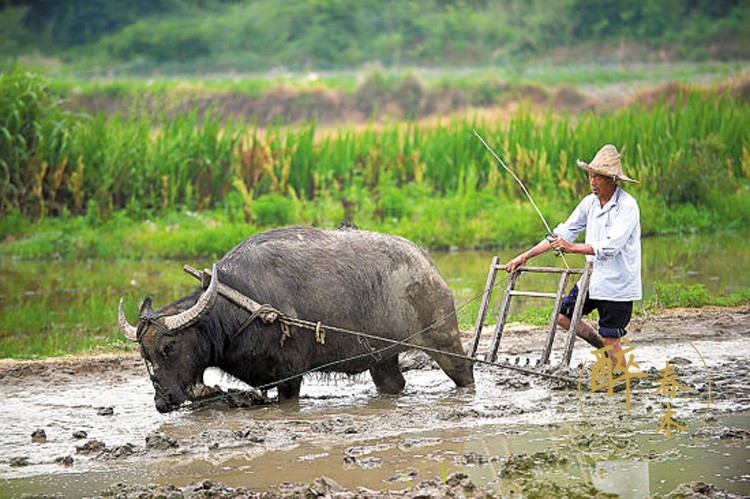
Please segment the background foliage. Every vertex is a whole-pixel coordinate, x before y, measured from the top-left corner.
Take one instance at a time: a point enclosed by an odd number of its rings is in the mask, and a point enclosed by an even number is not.
[[[742,0],[494,0],[284,0],[137,0],[116,3],[106,0],[5,0],[0,3],[3,32],[14,35],[4,41],[9,56],[35,52],[63,58],[69,64],[91,67],[105,65],[129,71],[179,68],[184,71],[207,70],[262,70],[281,66],[293,69],[324,69],[352,67],[376,61],[386,65],[426,65],[521,64],[543,56],[573,60],[584,52],[598,60],[633,60],[647,57],[674,60],[727,60],[750,56],[750,3]]]

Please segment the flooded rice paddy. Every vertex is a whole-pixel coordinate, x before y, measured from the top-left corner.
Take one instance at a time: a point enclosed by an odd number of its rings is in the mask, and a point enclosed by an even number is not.
[[[51,355],[76,341],[82,350],[120,338],[113,313],[121,297],[125,300],[126,314],[132,318],[137,314],[136,307],[147,294],[153,296],[155,305],[162,306],[193,290],[197,282],[182,271],[184,263],[197,268],[211,267],[211,261],[176,260],[116,261],[99,260],[67,261],[0,258],[0,359],[12,352],[19,356],[18,343],[26,343],[26,350],[21,350],[20,355]],[[702,285],[712,296],[750,288],[750,230],[711,234],[674,236],[643,239],[643,266],[644,298],[648,301],[654,294],[655,283]],[[459,311],[459,322],[466,328],[473,326],[493,253],[476,251],[432,252],[432,256],[453,292]],[[558,278],[550,275],[524,274],[520,289],[555,292]],[[550,301],[535,299],[515,299],[510,315],[521,313],[526,309],[549,305]],[[533,265],[561,266],[562,262],[549,253],[534,260]],[[30,331],[43,331],[48,343],[40,346],[28,341]],[[523,249],[503,249],[498,254],[501,261],[508,261]],[[491,312],[496,312],[504,284],[504,275],[496,280],[499,288]],[[583,259],[578,255],[567,255],[571,267],[582,267]]]
[[[99,495],[119,483],[132,487],[153,483],[183,487],[203,479],[253,491],[271,491],[282,495],[284,488],[326,477],[345,489],[400,490],[429,479],[439,482],[458,472],[473,485],[498,496],[530,495],[550,488],[584,496],[607,491],[627,498],[665,495],[684,483],[699,481],[738,495],[750,494],[750,367],[746,361],[750,346],[750,309],[677,311],[671,315],[640,319],[632,326],[633,351],[644,380],[609,397],[604,391],[591,392],[590,349],[577,343],[571,376],[580,380],[580,386],[525,376],[501,368],[478,366],[475,389],[456,389],[447,377],[418,354],[403,356],[408,386],[402,396],[379,396],[367,375],[351,378],[312,376],[305,381],[299,406],[234,407],[218,402],[165,415],[155,412],[152,388],[140,360],[134,356],[63,359],[41,362],[4,362],[0,367],[0,395],[5,403],[0,418],[0,496],[16,498],[26,493],[82,497]],[[502,356],[536,357],[545,328],[519,328],[508,333],[501,347]],[[654,392],[667,359],[677,367],[680,383],[687,389],[671,399]],[[682,430],[673,429],[670,439],[659,428],[666,402],[670,402]],[[223,383],[220,373],[208,372],[207,382]],[[625,410],[626,392],[630,396],[631,410]]]

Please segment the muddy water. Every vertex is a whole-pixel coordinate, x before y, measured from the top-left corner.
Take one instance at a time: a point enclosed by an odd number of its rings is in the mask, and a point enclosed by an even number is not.
[[[589,368],[569,373],[582,379],[581,386],[552,383],[491,367],[478,367],[475,390],[457,390],[442,372],[420,363],[420,355],[405,358],[407,388],[401,396],[379,397],[367,375],[351,378],[311,377],[305,381],[299,406],[229,407],[222,402],[160,416],[153,407],[153,390],[139,359],[132,357],[36,363],[7,363],[0,366],[0,398],[4,401],[0,419],[0,497],[17,497],[25,493],[91,496],[118,482],[130,484],[160,483],[182,486],[205,478],[253,490],[273,490],[284,482],[306,483],[325,475],[347,488],[402,489],[413,483],[462,471],[476,484],[503,495],[553,486],[578,495],[596,489],[635,498],[668,493],[684,482],[701,480],[736,494],[750,494],[750,368],[746,361],[750,348],[750,308],[730,311],[705,311],[641,319],[631,329],[639,368],[648,378],[631,388],[631,410],[624,411],[625,390],[608,395],[588,389]],[[665,398],[653,393],[666,359],[678,366],[681,383],[691,390],[670,400],[686,430],[674,432],[669,440],[659,429]],[[537,356],[543,330],[519,328],[509,332],[501,348],[502,356]],[[574,352],[574,366],[590,360],[590,351],[579,344]],[[46,434],[45,442],[33,442],[31,434],[42,428]],[[213,371],[206,381],[223,382]],[[55,461],[68,456],[73,464]]]

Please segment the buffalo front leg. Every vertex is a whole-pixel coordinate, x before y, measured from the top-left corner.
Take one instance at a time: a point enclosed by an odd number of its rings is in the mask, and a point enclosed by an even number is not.
[[[399,393],[405,385],[405,380],[398,366],[398,355],[394,355],[383,360],[377,363],[370,368],[370,372],[373,380],[377,388],[380,393],[389,394]]]
[[[301,378],[297,378],[292,380],[286,381],[278,385],[278,398],[280,403],[295,401],[299,400],[299,396],[301,385]]]

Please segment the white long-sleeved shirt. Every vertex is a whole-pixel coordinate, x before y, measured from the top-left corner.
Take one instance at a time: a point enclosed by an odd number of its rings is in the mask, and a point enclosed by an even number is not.
[[[611,199],[602,207],[596,195],[592,193],[582,200],[567,220],[555,228],[555,234],[572,243],[585,229],[585,242],[593,247],[595,255],[586,255],[587,260],[594,262],[589,289],[589,298],[614,301],[633,301],[642,299],[641,266],[641,246],[640,211],[635,198],[617,186]]]

